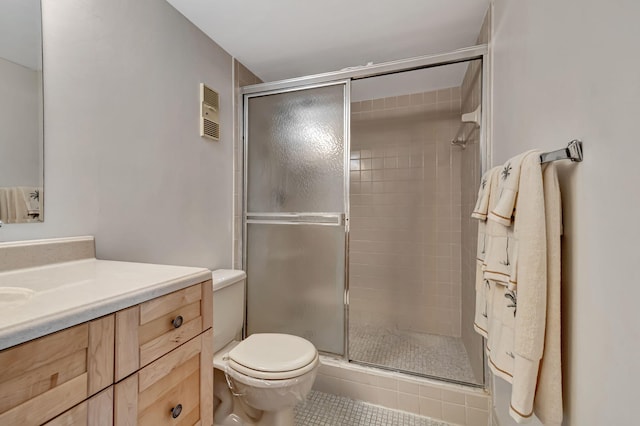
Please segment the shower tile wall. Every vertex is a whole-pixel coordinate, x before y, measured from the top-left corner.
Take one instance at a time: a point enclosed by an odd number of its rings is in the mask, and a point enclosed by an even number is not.
[[[242,125],[242,114],[238,113],[235,123],[234,142],[235,147],[234,152],[234,220],[233,263],[234,269],[242,269],[242,234],[243,172],[243,147],[240,129]],[[236,96],[238,95],[240,87],[255,84],[262,83],[262,81],[240,62],[234,59],[234,69]]]
[[[351,206],[349,272],[350,276],[350,325],[406,330],[460,337],[461,333],[461,181],[461,150],[449,144],[460,124],[460,87],[435,91],[352,103],[351,170]]]
[[[475,306],[475,287],[477,232],[477,221],[470,216],[476,200],[481,174],[480,143],[480,133],[478,129],[469,134],[467,146],[461,153],[461,178],[462,232],[461,236],[462,250],[461,266],[462,280],[462,321],[461,336],[477,383],[483,383],[483,353],[484,349],[482,338],[473,329]],[[482,63],[480,59],[470,62],[462,84],[461,97],[462,113],[467,113],[475,110],[482,101]],[[488,43],[490,15],[488,11],[476,44]]]

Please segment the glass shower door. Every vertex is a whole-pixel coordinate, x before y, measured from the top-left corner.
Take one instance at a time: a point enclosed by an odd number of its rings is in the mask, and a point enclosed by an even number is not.
[[[347,157],[348,82],[278,92],[270,92],[245,95],[245,189],[244,220],[245,250],[244,265],[247,272],[247,334],[266,332],[288,333],[309,339],[320,351],[344,354],[345,312],[345,276]]]

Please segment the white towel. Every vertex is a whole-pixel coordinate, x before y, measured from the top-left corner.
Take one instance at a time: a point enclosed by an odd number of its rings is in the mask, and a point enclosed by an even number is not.
[[[488,315],[490,311],[491,292],[492,288],[490,283],[484,279],[483,271],[486,255],[488,239],[486,230],[487,226],[486,219],[489,208],[497,202],[497,190],[500,167],[496,167],[486,172],[482,179],[477,202],[471,217],[479,219],[478,228],[478,235],[476,259],[476,305],[474,321],[474,329],[485,338],[487,337],[488,320]]]
[[[499,194],[499,198],[495,207],[491,209],[488,218],[509,227],[512,221],[513,212],[516,204],[518,190],[520,177],[522,160],[533,151],[528,151],[511,159],[504,164],[500,173],[499,185],[498,190]]]
[[[493,174],[497,172],[498,168],[496,167],[488,171],[482,176],[477,199],[475,206],[471,215],[473,218],[484,221],[487,217],[489,206],[489,197],[491,193],[491,183]]]
[[[487,336],[487,352],[489,366],[494,374],[512,383],[510,415],[520,423],[533,417],[535,400],[535,412],[545,424],[555,425],[562,421],[562,408],[560,360],[559,267],[560,199],[554,167],[545,167],[545,182],[539,160],[539,152],[530,151],[511,160],[502,168],[496,204],[490,198],[488,219],[484,231],[488,242],[481,277],[487,288],[480,296],[486,299],[488,317],[484,331],[475,328],[481,334]],[[505,169],[512,173],[517,169],[518,186],[504,186]],[[481,287],[478,278],[475,285],[478,291]]]
[[[561,341],[561,249],[562,217],[561,198],[556,167],[553,163],[548,163],[543,172],[546,224],[547,258],[547,312],[544,351],[540,366],[540,370],[534,403],[534,411],[539,420],[546,426],[559,426],[562,422],[563,415],[562,396]]]

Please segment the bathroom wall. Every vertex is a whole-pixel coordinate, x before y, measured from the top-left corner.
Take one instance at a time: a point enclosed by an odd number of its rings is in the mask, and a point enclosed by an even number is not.
[[[460,87],[455,87],[425,93],[361,101],[352,103],[350,249],[349,262],[350,284],[350,323],[431,333],[460,337],[460,207],[460,149],[451,146],[450,142],[458,128],[460,117]]]
[[[40,151],[39,146],[40,134],[39,95],[41,73],[0,57],[0,129],[2,129],[2,139],[0,143],[0,159],[8,159],[12,161],[3,161],[0,170],[0,187],[19,186],[40,186]]]
[[[261,83],[263,81],[254,74],[240,62],[234,59],[234,80],[235,96],[237,115],[235,122],[235,130],[234,167],[234,213],[233,218],[234,222],[233,245],[233,267],[236,269],[242,269],[243,255],[242,217],[243,211],[243,167],[244,163],[243,150],[243,141],[241,132],[242,120],[242,102],[238,97],[240,87]]]
[[[468,130],[467,145],[461,153],[461,253],[461,337],[470,361],[471,366],[477,381],[482,384],[484,372],[484,344],[482,338],[473,328],[475,308],[475,286],[477,235],[477,220],[470,218],[475,204],[481,176],[480,128],[472,130]],[[461,113],[467,113],[472,112],[482,104],[482,61],[476,60],[469,63],[461,88]],[[483,44],[488,43],[490,13],[487,13],[476,44]],[[468,129],[472,125],[466,125]]]
[[[42,224],[5,226],[0,231],[0,241],[89,234],[96,235],[98,257],[112,259],[203,266],[213,268],[232,266],[233,222],[233,109],[232,57],[164,1],[58,0],[43,3],[45,96],[45,150],[46,220]],[[202,81],[220,93],[221,137],[218,143],[199,137],[199,86]]]
[[[560,2],[548,0],[530,1],[495,0],[493,34],[493,164],[500,164],[517,153],[534,148],[553,150],[561,148],[573,138],[583,139],[585,159],[581,164],[560,163],[564,213],[562,305],[563,360],[565,412],[565,426],[637,425],[637,392],[640,375],[640,322],[638,318],[639,284],[640,199],[638,195],[640,146],[636,138],[640,111],[640,58],[638,54],[640,3],[632,0],[599,1],[569,0]],[[501,384],[495,390],[500,426],[513,424],[506,414],[509,387]]]

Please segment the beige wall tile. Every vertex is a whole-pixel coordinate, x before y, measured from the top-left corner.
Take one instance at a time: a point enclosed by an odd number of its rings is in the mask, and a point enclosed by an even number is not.
[[[411,103],[411,95],[402,95],[404,96],[399,96],[397,97],[397,101],[398,107],[402,107],[409,106]]]
[[[372,110],[376,111],[377,110],[381,110],[385,109],[385,99],[383,98],[381,99],[376,99],[372,100]]]
[[[452,404],[443,401],[442,406],[442,419],[448,422],[451,422],[460,425],[466,425],[466,411],[464,405]]]
[[[439,387],[427,385],[420,385],[419,394],[421,398],[423,397],[440,400],[441,398],[441,394],[442,390]]]
[[[459,392],[449,391],[451,390],[442,390],[441,393],[441,397],[444,403],[445,402],[453,403],[461,405],[465,405],[465,395]]]
[[[489,422],[489,415],[488,411],[477,410],[477,409],[467,407],[466,412],[466,426],[488,426]]]
[[[420,410],[419,397],[413,394],[399,393],[397,399],[397,409],[417,414],[420,414]]]
[[[489,409],[489,404],[490,398],[487,396],[480,396],[467,394],[465,397],[467,406],[475,408],[486,411]]]
[[[352,326],[356,320],[368,325],[461,336],[463,308],[467,308],[471,299],[463,290],[463,276],[468,279],[474,266],[462,262],[463,255],[476,257],[470,249],[470,238],[464,236],[471,228],[463,224],[467,205],[476,201],[464,187],[470,179],[462,176],[470,161],[465,154],[449,145],[459,125],[461,99],[465,89],[451,88],[438,91],[361,102],[354,110],[373,111],[368,117],[358,112],[358,121],[352,122],[352,155],[353,163],[351,177],[351,245],[350,260],[351,312]],[[400,282],[403,291],[397,291]],[[473,192],[477,191],[477,185],[473,185]],[[466,266],[468,272],[460,271]]]
[[[431,417],[437,419],[443,419],[442,402],[439,400],[427,398],[419,397],[419,404],[420,414],[424,416]]]
[[[431,92],[427,92],[423,93],[423,103],[426,104],[435,104],[437,101],[437,94],[436,90]]]
[[[387,97],[389,98],[384,98],[385,105],[385,109],[390,109],[395,108],[398,106],[398,102],[397,97]]]
[[[398,409],[399,400],[399,396],[397,391],[381,388],[377,388],[377,403],[383,406],[394,409]]]
[[[410,95],[410,105],[414,106],[421,105],[422,105],[424,100],[423,93],[416,93]]]

